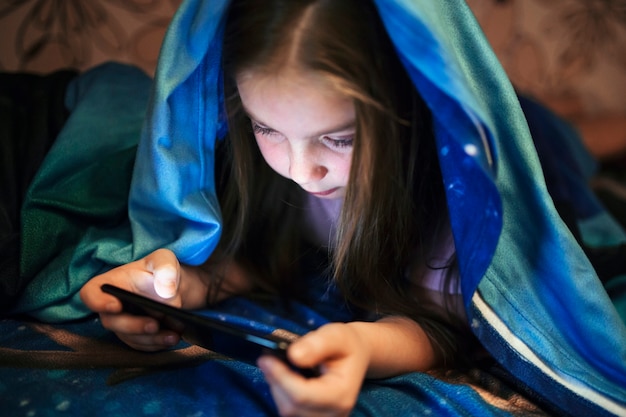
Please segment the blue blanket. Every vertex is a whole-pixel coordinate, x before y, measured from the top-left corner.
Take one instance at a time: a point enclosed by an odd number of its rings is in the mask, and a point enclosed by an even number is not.
[[[376,0],[379,11],[407,71],[434,114],[435,131],[461,274],[464,299],[472,330],[504,370],[516,392],[528,394],[534,402],[563,415],[626,415],[626,327],[580,247],[555,210],[527,123],[514,90],[463,0],[412,2],[405,0]],[[221,226],[212,172],[214,144],[226,134],[220,111],[219,64],[222,20],[228,1],[186,0],[177,13],[166,36],[152,90],[148,78],[129,68],[110,65],[83,76],[67,99],[76,119],[69,121],[32,186],[24,207],[25,247],[22,269],[34,278],[15,310],[51,323],[87,317],[88,313],[76,295],[82,284],[94,274],[140,257],[159,247],[170,247],[184,263],[201,264],[216,246]],[[443,406],[449,415],[488,415],[499,412],[467,385],[453,385],[425,375],[409,375],[381,383],[366,383],[358,407],[364,415],[379,407],[389,407],[391,415],[403,415],[403,407],[426,412]],[[256,369],[238,363],[210,361],[193,370],[174,371],[181,377],[187,372],[199,380],[181,392],[174,385],[158,388],[181,396],[181,402],[203,401],[206,394],[217,408],[227,395],[246,394],[235,403],[229,402],[233,415],[256,415],[272,409]],[[589,204],[578,219],[587,239],[596,243],[625,241],[625,234],[600,205]],[[16,369],[2,369],[3,381],[19,379]],[[95,331],[87,323],[75,327],[78,333]],[[8,331],[16,331],[14,322],[3,322]],[[5,384],[6,393],[13,393],[14,384]],[[120,95],[107,94],[112,84]],[[50,215],[56,228],[43,222]],[[158,404],[146,403],[148,413]],[[129,192],[127,217],[125,196]]]
[[[147,353],[132,350],[104,330],[97,319],[84,319],[74,323],[58,324],[12,320],[0,320],[0,409],[5,417],[30,416],[88,416],[92,417],[187,416],[251,417],[277,415],[270,393],[259,369],[245,362],[232,360],[195,346],[181,345],[170,351]],[[510,387],[504,370],[489,362],[485,367],[456,372],[426,374],[414,373],[391,379],[365,381],[353,416],[515,416],[525,417],[548,416],[532,401]],[[218,314],[230,312],[297,333],[302,333],[328,321],[347,318],[336,314],[336,300],[327,296],[313,308],[294,304],[287,313],[282,307],[261,306],[245,299],[234,299],[220,306]]]

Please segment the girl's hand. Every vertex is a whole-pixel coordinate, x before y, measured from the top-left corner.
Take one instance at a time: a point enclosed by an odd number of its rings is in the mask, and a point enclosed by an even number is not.
[[[159,249],[142,259],[116,268],[93,278],[84,285],[80,292],[80,297],[87,307],[100,315],[101,322],[104,327],[116,333],[121,340],[133,348],[146,351],[154,351],[168,348],[177,344],[181,338],[178,334],[170,330],[160,330],[158,321],[151,317],[143,317],[122,313],[122,304],[117,298],[101,291],[100,286],[106,283],[122,288],[177,307],[181,307],[182,301],[179,289],[180,285],[181,267],[174,253],[165,249]]]
[[[320,367],[321,376],[308,379],[295,372],[279,359],[267,355],[260,358],[258,365],[264,373],[281,416],[348,416],[355,404],[370,361],[370,354],[368,344],[364,342],[358,332],[350,324],[338,323],[331,323],[305,335],[291,345],[287,352],[289,360],[296,366],[302,368]]]

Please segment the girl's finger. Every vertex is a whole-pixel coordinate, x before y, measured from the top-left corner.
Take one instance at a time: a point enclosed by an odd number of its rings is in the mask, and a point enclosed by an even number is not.
[[[318,377],[307,378],[296,372],[281,360],[270,355],[265,355],[258,359],[258,366],[263,372],[267,381],[271,386],[280,387],[281,391],[293,402],[302,405],[309,402],[309,399],[313,399],[321,404],[328,403],[323,398],[332,397],[333,393],[329,392],[328,386],[338,379],[333,375],[322,375]]]
[[[180,265],[175,255],[172,251],[164,249],[159,249],[146,256],[143,260],[145,269],[152,274],[152,287],[148,293],[154,292],[159,297],[165,299],[170,299],[176,296],[178,290],[180,278]]]
[[[159,324],[156,319],[146,316],[138,316],[127,314],[108,314],[104,313],[99,315],[103,327],[116,333],[133,334],[156,334],[159,330]]]
[[[106,280],[95,277],[85,284],[81,289],[79,294],[82,301],[90,310],[99,313],[120,313],[122,310],[122,304],[117,298],[101,291],[100,286]]]
[[[179,283],[179,277],[178,270],[172,265],[166,265],[158,268],[153,271],[154,279],[154,290],[158,296],[164,299],[170,299],[176,296],[177,294]]]
[[[170,348],[176,345],[180,341],[180,337],[176,333],[169,331],[165,331],[154,334],[132,335],[118,334],[118,337],[126,344],[135,349],[145,351],[158,351]]]

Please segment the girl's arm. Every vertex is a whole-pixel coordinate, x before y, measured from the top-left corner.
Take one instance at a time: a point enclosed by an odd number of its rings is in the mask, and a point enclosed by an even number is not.
[[[441,359],[433,347],[429,337],[419,324],[409,318],[397,316],[389,316],[374,322],[358,322],[346,323],[358,333],[360,339],[369,351],[369,357],[366,378],[385,378],[413,371],[425,371],[440,365]]]
[[[293,363],[301,367],[311,367],[321,365],[331,371],[335,359],[354,355],[363,367],[362,376],[370,378],[384,378],[415,371],[425,371],[440,365],[440,359],[436,353],[427,334],[418,323],[406,317],[390,316],[374,322],[331,323],[302,337],[289,348],[288,356]]]

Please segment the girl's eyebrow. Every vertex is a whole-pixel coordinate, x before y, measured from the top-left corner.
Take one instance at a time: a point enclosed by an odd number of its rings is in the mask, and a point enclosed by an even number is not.
[[[353,119],[334,127],[328,129],[324,129],[324,131],[317,132],[312,135],[307,136],[307,139],[314,138],[321,136],[344,131],[354,129],[356,125],[355,119]]]
[[[353,119],[350,120],[339,125],[329,128],[325,128],[324,130],[307,135],[304,139],[312,139],[317,137],[347,130],[354,129],[356,125],[356,121]],[[280,132],[258,118],[246,109],[244,110],[249,119],[253,122],[263,126],[264,127],[280,133]]]

